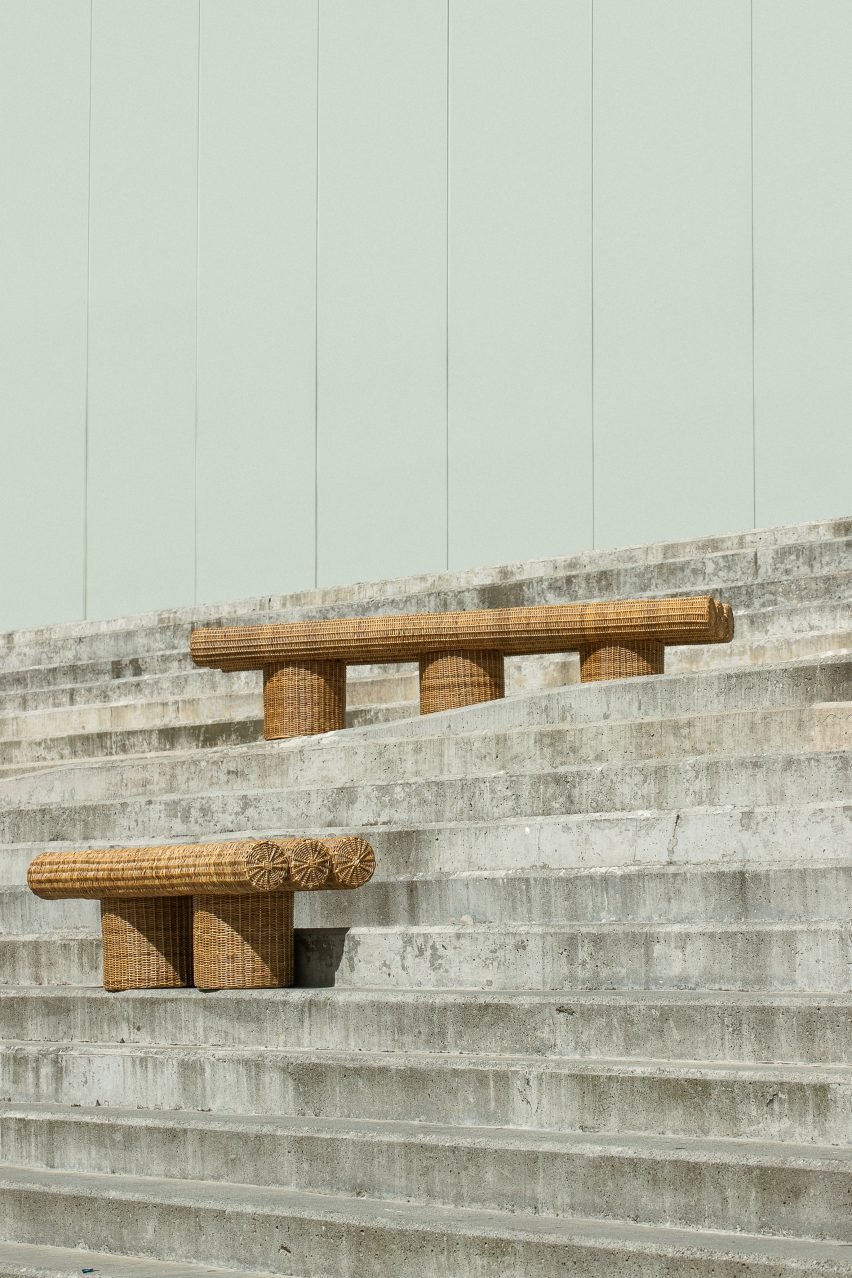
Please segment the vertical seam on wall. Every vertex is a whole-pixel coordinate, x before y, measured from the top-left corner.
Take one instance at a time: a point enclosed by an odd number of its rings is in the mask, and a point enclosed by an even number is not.
[[[319,474],[318,417],[319,380],[318,371],[318,318],[319,296],[318,282],[319,272],[319,159],[320,95],[320,0],[316,0],[316,60],[315,89],[316,93],[315,110],[315,290],[314,413],[314,587],[319,586]]]
[[[595,5],[594,0],[590,0],[591,21],[590,28],[590,234],[590,322],[591,329],[590,356],[591,393],[590,397],[591,427],[591,539],[592,549],[596,547],[596,483],[595,424],[595,202],[595,126],[594,107],[595,79]]]
[[[445,548],[446,569],[450,567],[450,435],[449,398],[450,338],[449,331],[450,213],[449,205],[450,199],[450,8],[451,0],[447,0],[446,53],[446,101],[445,172],[445,504],[446,543]]]
[[[89,28],[89,90],[88,125],[87,219],[86,258],[86,328],[85,351],[84,413],[83,466],[83,520],[82,607],[83,617],[88,618],[88,483],[89,461],[89,395],[90,373],[90,311],[91,289],[91,213],[92,191],[92,90],[93,68],[93,24],[94,0],[90,0]]]
[[[195,291],[195,373],[194,406],[193,473],[194,494],[193,507],[194,516],[193,601],[198,603],[198,577],[199,523],[198,500],[199,487],[198,480],[199,400],[199,322],[200,272],[200,112],[201,90],[201,10],[202,0],[198,0],[197,41],[197,88],[196,119],[196,268]]]
[[[755,352],[756,348],[755,327],[755,201],[754,190],[755,186],[754,147],[754,0],[750,0],[750,189],[751,195],[750,218],[751,250],[751,362],[752,422],[752,482],[753,526],[757,527],[757,448],[756,425],[756,373]]]

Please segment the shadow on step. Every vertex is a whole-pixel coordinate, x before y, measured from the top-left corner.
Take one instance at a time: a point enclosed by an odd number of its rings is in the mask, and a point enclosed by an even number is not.
[[[342,962],[348,928],[296,928],[294,935],[294,983],[296,987],[311,988],[333,987],[336,983],[336,974]]]

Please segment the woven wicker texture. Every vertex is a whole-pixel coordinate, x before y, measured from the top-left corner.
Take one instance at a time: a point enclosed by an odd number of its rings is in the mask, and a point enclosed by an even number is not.
[[[664,673],[664,644],[658,640],[635,640],[635,641],[584,646],[580,648],[581,668],[581,682],[617,679]]]
[[[420,713],[427,714],[457,708],[502,697],[505,693],[503,653],[484,650],[465,652],[431,653],[420,658],[419,666],[420,680]]]
[[[115,991],[132,989],[184,987],[192,983],[191,900],[185,897],[149,897],[145,899],[104,899],[101,906],[103,950],[103,982],[106,990]]]
[[[343,836],[326,840],[325,844],[328,849],[331,862],[331,887],[353,889],[363,886],[372,878],[376,865],[374,850],[370,844],[361,838],[353,836]]]
[[[198,895],[207,893],[232,895],[301,890],[344,888],[359,885],[351,881],[353,846],[360,848],[364,866],[373,850],[361,839],[335,837],[326,839],[246,840],[204,844],[45,852],[33,859],[28,870],[28,884],[36,895],[46,899],[74,898],[93,899],[117,896],[136,899]]]
[[[288,891],[240,896],[198,896],[193,898],[192,907],[193,921],[194,983],[201,990],[271,988],[293,985],[293,893]]]
[[[475,611],[317,620],[259,626],[196,629],[191,635],[190,650],[195,663],[230,670],[260,668],[275,663],[307,662],[313,667],[328,659],[355,664],[416,660],[430,653],[491,650],[509,654],[560,652],[578,648],[587,643],[618,639],[655,638],[674,644],[725,642],[733,636],[733,618],[729,608],[706,596],[694,597],[557,605]]]
[[[313,735],[344,728],[346,724],[346,672],[344,662],[323,660],[287,662],[264,665],[263,695],[264,699],[264,738],[279,739],[304,735]]]

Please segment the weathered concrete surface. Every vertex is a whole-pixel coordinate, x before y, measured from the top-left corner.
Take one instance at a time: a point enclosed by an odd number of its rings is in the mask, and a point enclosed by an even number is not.
[[[0,635],[0,1241],[0,1278],[60,1278],[87,1266],[122,1278],[260,1278],[271,1273],[299,1278],[507,1278],[852,1275],[852,761],[852,519],[527,564]],[[261,741],[259,677],[194,669],[185,648],[194,623],[706,591],[721,594],[739,613],[734,644],[671,651],[663,677],[579,686],[575,656],[510,661],[507,699],[420,719],[413,667],[367,667],[350,673],[350,730],[296,743]],[[100,989],[97,903],[36,901],[24,886],[27,860],[43,847],[346,830],[371,838],[380,868],[360,892],[299,897],[296,989],[205,994],[190,990],[108,995]]]

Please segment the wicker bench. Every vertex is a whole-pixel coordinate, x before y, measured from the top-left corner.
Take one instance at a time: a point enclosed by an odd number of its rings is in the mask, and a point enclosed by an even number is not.
[[[433,713],[504,696],[504,656],[579,651],[583,682],[662,673],[666,645],[729,642],[734,633],[731,608],[707,596],[698,597],[499,609],[479,611],[368,617],[224,628],[198,628],[191,633],[190,652],[196,664],[228,671],[263,669],[265,738],[274,739],[325,732],[345,727],[346,665],[419,660],[421,713]]]
[[[289,987],[293,982],[293,892],[356,888],[370,880],[376,863],[371,845],[355,836],[325,839],[247,840],[203,844],[102,850],[42,852],[28,868],[28,887],[43,899],[79,898],[100,900],[103,944],[103,984],[107,990],[196,986],[201,989]]]

